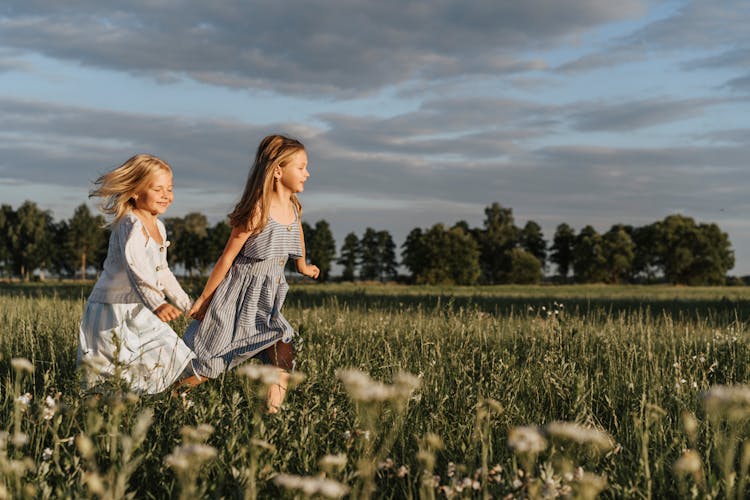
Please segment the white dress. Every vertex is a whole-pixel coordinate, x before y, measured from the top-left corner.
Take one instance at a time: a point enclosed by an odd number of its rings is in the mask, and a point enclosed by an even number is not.
[[[160,245],[144,231],[141,223],[134,215],[129,214],[113,228],[103,274],[92,291],[80,324],[77,364],[83,368],[83,384],[86,389],[112,376],[125,380],[133,392],[154,394],[163,391],[182,377],[192,373],[190,366],[194,354],[168,324],[160,320],[152,311],[168,298],[183,311],[190,307],[190,300],[177,282],[166,263],[166,248],[168,244],[163,226],[159,220],[159,227],[164,243]],[[129,288],[131,292],[123,293]]]

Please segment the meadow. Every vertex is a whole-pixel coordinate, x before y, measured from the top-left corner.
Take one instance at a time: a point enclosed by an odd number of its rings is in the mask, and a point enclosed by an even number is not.
[[[116,381],[86,393],[80,389],[81,373],[76,370],[77,327],[91,284],[0,284],[0,498],[327,498],[748,498],[750,462],[750,290],[743,287],[599,286],[413,287],[390,285],[294,284],[283,311],[303,339],[297,359],[298,377],[279,415],[262,413],[263,386],[269,375],[255,362],[190,391],[138,397]],[[180,333],[188,323],[182,318],[173,325]]]

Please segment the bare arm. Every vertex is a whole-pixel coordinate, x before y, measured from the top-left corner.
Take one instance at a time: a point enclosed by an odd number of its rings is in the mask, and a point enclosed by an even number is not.
[[[205,311],[214,293],[229,271],[235,258],[239,253],[252,232],[245,228],[234,227],[222,253],[215,265],[206,283],[202,292],[189,311],[188,315],[197,319],[202,319],[205,314]]]
[[[317,279],[320,273],[318,266],[306,263],[306,251],[305,246],[304,233],[302,227],[301,221],[300,219],[299,226],[300,239],[302,251],[302,257],[295,259],[296,268],[299,273],[312,278]]]

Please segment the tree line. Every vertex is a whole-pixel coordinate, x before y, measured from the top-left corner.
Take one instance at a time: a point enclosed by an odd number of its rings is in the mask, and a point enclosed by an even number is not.
[[[303,222],[308,260],[320,266],[320,281],[332,280],[331,269],[334,263],[341,267],[340,280],[390,281],[397,280],[420,284],[531,284],[540,282],[554,269],[553,280],[562,283],[628,283],[661,282],[690,285],[717,285],[727,283],[727,273],[734,265],[734,254],[727,234],[714,223],[698,223],[690,217],[674,214],[648,225],[637,227],[617,223],[603,234],[587,224],[578,233],[566,223],[558,225],[550,243],[546,241],[539,224],[531,220],[522,227],[515,225],[512,210],[495,202],[485,208],[483,227],[472,228],[463,220],[449,227],[439,222],[429,228],[413,228],[401,246],[399,263],[396,246],[389,231],[366,228],[361,237],[353,232],[346,235],[339,253],[328,221],[320,220],[312,226]],[[19,277],[27,281],[36,270],[43,279],[45,272],[64,277],[85,277],[98,271],[106,255],[109,236],[103,216],[92,213],[85,204],[78,205],[70,219],[54,222],[51,212],[40,209],[34,202],[26,201],[15,210],[9,205],[0,206],[0,274],[5,277]],[[194,212],[184,216],[164,219],[171,245],[168,254],[170,265],[181,267],[187,275],[205,275],[223,250],[232,228],[224,220],[210,226],[205,215]],[[408,271],[406,276],[399,276],[399,266]]]

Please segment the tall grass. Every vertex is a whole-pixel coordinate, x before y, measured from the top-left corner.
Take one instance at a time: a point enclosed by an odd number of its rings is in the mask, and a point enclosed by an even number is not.
[[[743,498],[750,494],[745,478],[750,464],[750,399],[744,391],[749,380],[748,293],[741,289],[557,287],[450,289],[367,286],[294,286],[284,312],[303,338],[297,367],[306,377],[291,390],[279,416],[261,414],[262,389],[249,373],[232,372],[189,393],[137,397],[116,384],[104,387],[98,396],[81,392],[75,365],[78,323],[85,302],[86,288],[0,287],[0,432],[0,496],[153,498],[190,497],[262,498],[347,495],[385,498],[480,497],[539,497],[563,494],[576,497],[657,498],[685,496]],[[355,391],[347,374],[361,374],[376,391],[370,396]],[[181,332],[188,323],[183,318],[173,325]]]

